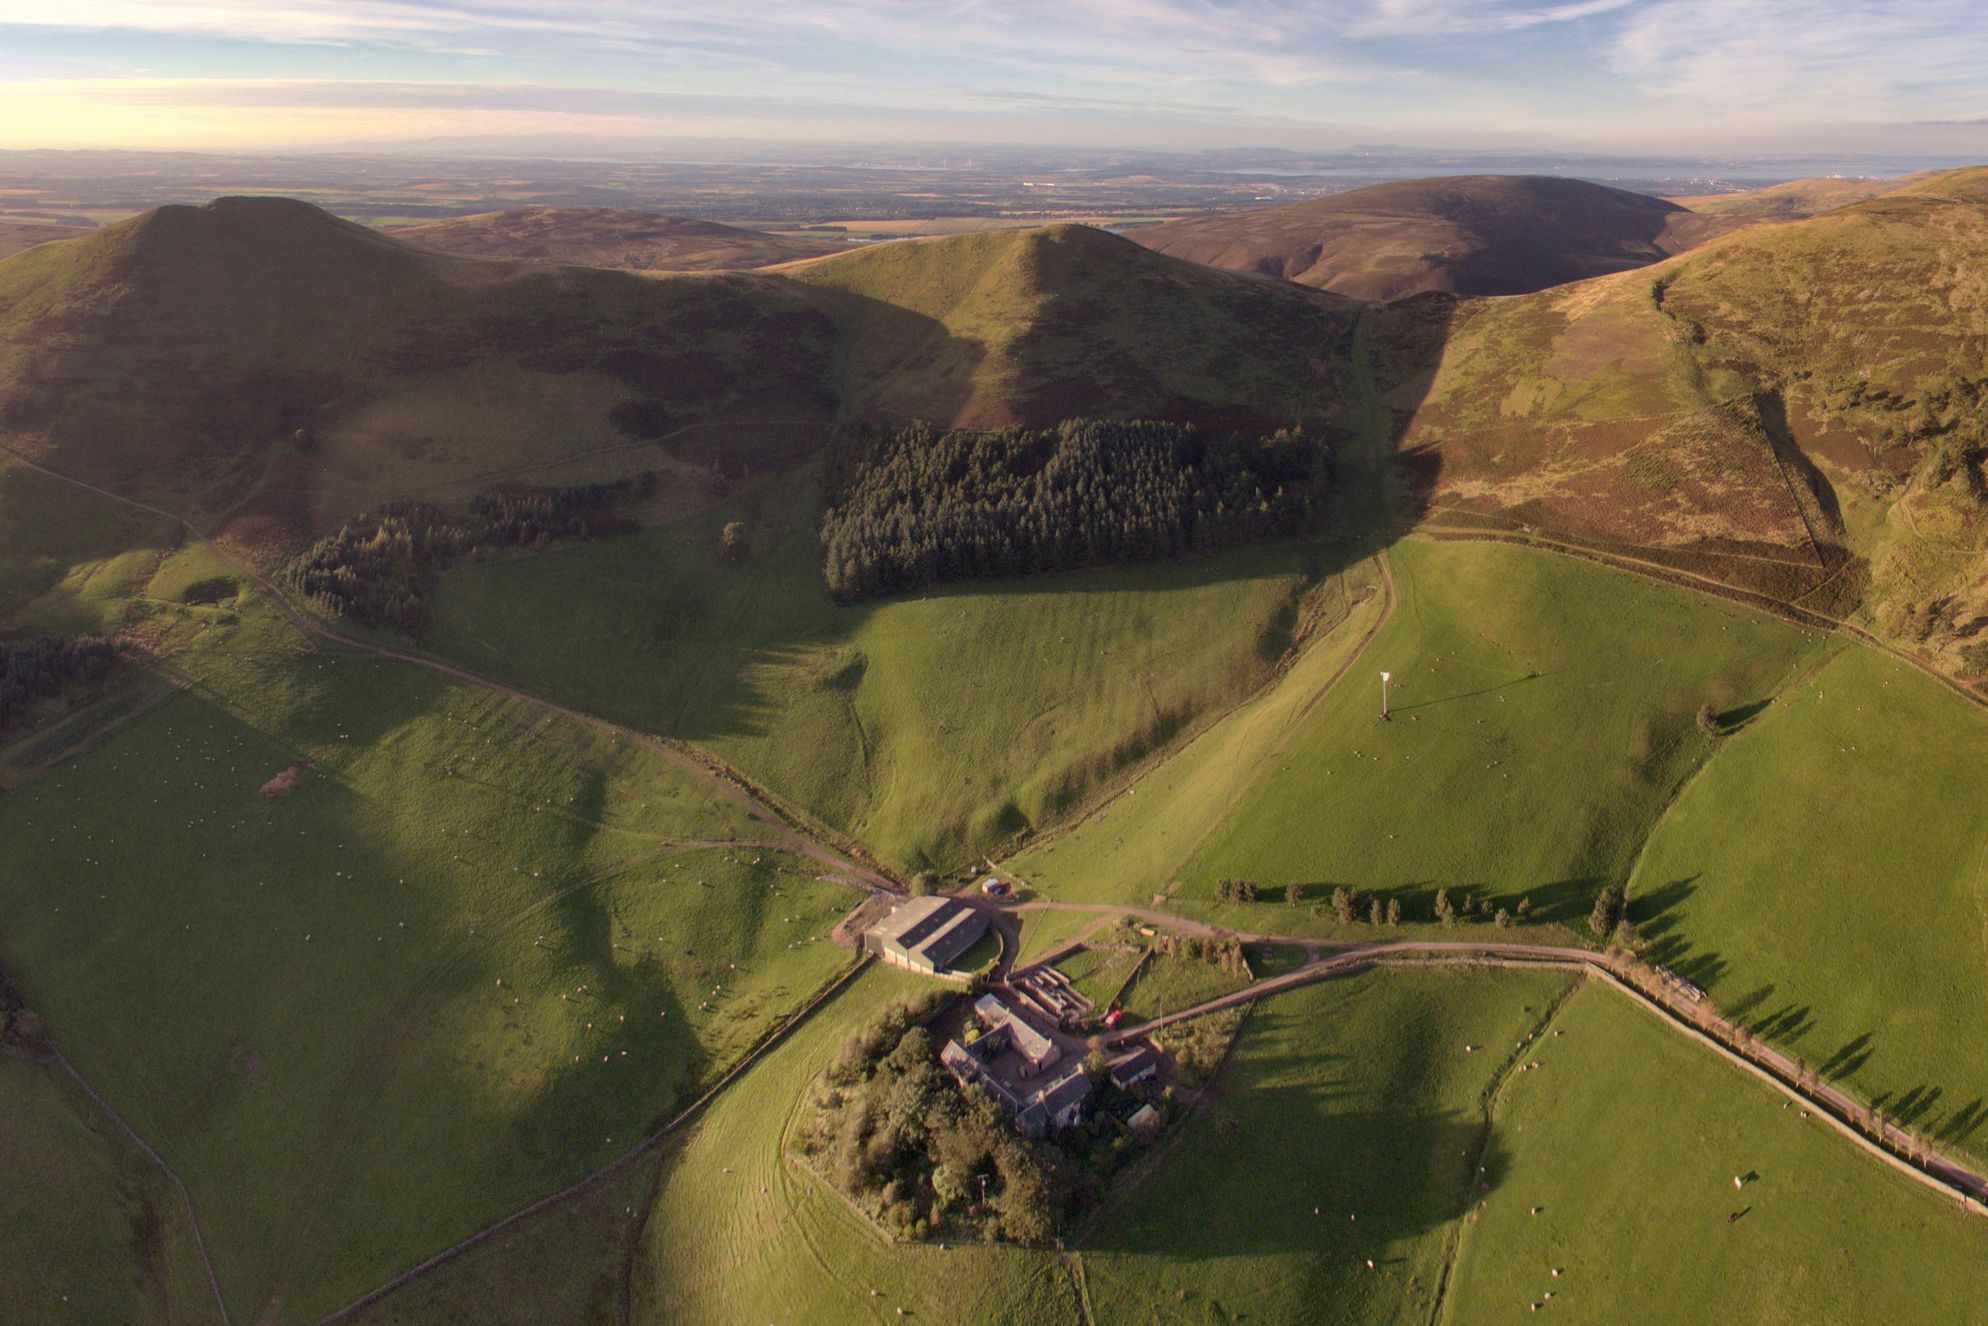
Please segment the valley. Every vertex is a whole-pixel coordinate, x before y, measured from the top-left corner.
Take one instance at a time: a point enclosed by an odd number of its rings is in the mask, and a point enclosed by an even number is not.
[[[1810,1319],[1836,1310],[1940,1322],[1988,1313],[1973,1276],[1988,1220],[1932,1170],[1988,1173],[1978,1035],[1988,839],[1971,814],[1983,775],[1977,279],[1984,201],[1975,171],[1725,232],[1633,271],[1584,257],[1500,298],[1395,262],[1380,288],[1222,271],[1081,225],[941,237],[739,273],[659,275],[421,252],[293,201],[236,199],[157,212],[0,261],[0,639],[108,639],[110,670],[51,689],[0,740],[0,969],[34,1022],[0,1058],[1,1152],[19,1160],[0,1313],[36,1320],[67,1293],[96,1318],[250,1321],[1216,1320],[1471,1321],[1549,1307],[1582,1320]],[[1078,975],[1132,1020],[1083,1032],[1135,1044],[1154,1015],[1225,1045],[1210,1082],[1164,1079],[1165,1129],[1043,1246],[893,1239],[791,1153],[801,1096],[885,1002],[932,984],[867,956],[859,930],[903,895],[941,891],[1010,929],[987,979],[1128,926],[1153,942],[1240,944],[1248,975],[1180,968],[1137,984],[1150,955]],[[1131,479],[1029,467],[1048,430],[1083,420],[1161,420],[1182,448],[1300,429],[1331,480],[1298,534],[1272,521],[1217,551],[1089,558],[863,596],[832,592],[821,521],[847,436],[866,425],[1024,431],[980,492],[1049,474],[1091,517],[1138,533]],[[469,542],[423,569],[405,619],[365,625],[301,591],[297,555],[362,513],[550,501],[563,485],[623,486],[573,528]],[[1884,299],[1841,295],[1880,263]],[[1643,1202],[1636,1238],[1608,1213]]]

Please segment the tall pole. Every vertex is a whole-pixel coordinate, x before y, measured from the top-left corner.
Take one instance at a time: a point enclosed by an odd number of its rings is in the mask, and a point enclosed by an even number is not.
[[[1391,678],[1391,673],[1384,670],[1380,672],[1381,690],[1381,703],[1380,716],[1384,721],[1390,717],[1388,698],[1388,684]]]

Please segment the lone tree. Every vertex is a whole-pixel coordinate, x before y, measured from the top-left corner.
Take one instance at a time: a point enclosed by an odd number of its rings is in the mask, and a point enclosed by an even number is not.
[[[1389,898],[1387,905],[1387,924],[1397,926],[1401,923],[1402,912],[1401,903],[1398,898]]]
[[[1500,906],[1495,913],[1494,920],[1496,925],[1502,928],[1509,928],[1513,922],[1512,914],[1506,909]]]
[[[1708,735],[1717,735],[1720,729],[1719,718],[1708,702],[1700,707],[1696,715],[1696,723],[1700,730]]]
[[[1528,921],[1532,913],[1532,905],[1528,895],[1521,898],[1517,905],[1516,912],[1517,919],[1522,922]]]
[[[1434,912],[1436,920],[1445,925],[1454,925],[1458,915],[1457,909],[1447,887],[1438,889],[1435,899]]]
[[[1380,898],[1376,897],[1371,902],[1369,910],[1369,920],[1371,924],[1377,927],[1385,923],[1387,910]]]
[[[1286,903],[1293,907],[1300,906],[1302,899],[1302,889],[1298,883],[1293,882],[1287,885],[1285,892]]]
[[[1611,883],[1602,889],[1597,897],[1589,918],[1590,929],[1598,938],[1607,939],[1614,935],[1619,925],[1626,919],[1626,888],[1620,883]]]
[[[736,562],[744,556],[746,549],[746,528],[743,522],[732,521],[725,524],[722,530],[719,545],[719,552],[722,558],[729,562]]]
[[[911,890],[914,896],[929,896],[938,892],[939,878],[937,872],[930,870],[916,872],[912,879]]]

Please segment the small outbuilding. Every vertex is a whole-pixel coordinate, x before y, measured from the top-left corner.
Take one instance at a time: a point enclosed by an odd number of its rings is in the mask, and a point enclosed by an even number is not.
[[[1130,1052],[1109,1061],[1108,1070],[1112,1084],[1121,1090],[1127,1090],[1138,1083],[1150,1080],[1157,1076],[1161,1062],[1159,1054],[1149,1046],[1139,1046]]]

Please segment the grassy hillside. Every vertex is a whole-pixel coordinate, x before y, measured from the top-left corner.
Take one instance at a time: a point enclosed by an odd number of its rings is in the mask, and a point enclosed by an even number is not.
[[[0,1256],[0,1315],[11,1321],[161,1321],[206,1323],[220,1320],[179,1196],[164,1177],[55,1067],[42,1067],[0,1050],[0,1165],[8,1179],[0,1188],[0,1223],[8,1232]]]
[[[809,1171],[785,1158],[783,1139],[789,1115],[803,1092],[847,1036],[868,1022],[880,1001],[919,988],[916,977],[875,967],[751,1070],[667,1155],[614,1180],[580,1206],[550,1211],[362,1313],[361,1323],[537,1323],[803,1321],[898,1322],[902,1317],[970,1323],[1074,1324],[1081,1320],[1070,1274],[1056,1258],[1002,1247],[891,1246]]]
[[[1702,983],[1723,1008],[1898,1119],[1976,1157],[1988,1157],[1988,1070],[1981,941],[1988,918],[1988,826],[1964,808],[1978,805],[1988,778],[1988,719],[1921,674],[1874,651],[1852,648],[1786,692],[1707,764],[1654,833],[1632,884],[1636,911],[1659,956]]]
[[[920,418],[944,425],[1048,424],[1067,417],[1161,417],[1265,429],[1329,417],[1341,408],[1344,384],[1337,357],[1355,307],[1348,301],[1207,269],[1152,253],[1126,239],[1086,226],[1060,225],[1038,230],[995,232],[872,247],[793,269],[792,277],[817,289],[840,329],[843,396],[862,417]]]
[[[591,207],[533,207],[482,213],[390,228],[394,238],[423,249],[462,257],[633,270],[743,270],[815,256],[845,247],[840,241],[818,235],[774,234],[714,222],[625,208]]]
[[[646,280],[610,273],[522,268],[425,254],[301,203],[263,197],[159,209],[65,244],[34,249],[0,263],[0,432],[67,473],[159,498],[212,520],[230,517],[237,538],[283,546],[389,496],[473,491],[492,477],[722,419],[726,428],[682,435],[675,446],[682,482],[718,455],[753,464],[802,452],[819,439],[791,427],[824,420],[829,325],[789,283],[740,276]],[[649,448],[604,462],[608,474],[671,466],[670,452]]]
[[[849,961],[825,936],[852,898],[813,867],[752,845],[756,827],[729,801],[637,748],[401,666],[307,651],[249,607],[161,609],[156,628],[198,636],[174,652],[185,690],[93,750],[0,802],[0,903],[9,915],[0,960],[61,1048],[187,1181],[237,1317],[307,1321],[464,1234],[615,1156]],[[287,768],[296,786],[272,797],[257,791]]]
[[[1799,222],[1742,230],[1655,268],[1520,299],[1462,305],[1448,314],[1434,371],[1417,375],[1430,343],[1396,361],[1403,448],[1423,455],[1433,519],[1542,530],[1616,548],[1836,612],[1851,611],[1949,669],[1962,671],[1988,617],[1983,508],[1988,499],[1978,366],[1988,345],[1988,306],[1979,275],[1988,259],[1988,205],[1980,171],[1951,172]]]
[[[1529,895],[1541,920],[1579,921],[1603,881],[1624,878],[1663,806],[1715,747],[1693,719],[1701,705],[1736,715],[1773,695],[1820,645],[1802,631],[1699,595],[1638,581],[1575,559],[1494,545],[1412,540],[1389,550],[1399,602],[1349,676],[1328,690],[1348,637],[1327,637],[1319,664],[1300,663],[1270,695],[1228,717],[1081,825],[1023,851],[1012,866],[1053,897],[1144,904],[1163,894],[1169,905],[1259,932],[1317,928],[1332,921],[1283,904],[1284,885],[1297,882],[1314,910],[1338,883],[1401,898],[1407,920],[1427,920],[1435,887],[1470,888],[1510,907]],[[1258,880],[1266,901],[1246,906],[1216,902],[1216,881],[1230,876]],[[1393,721],[1378,722],[1378,670],[1391,670]]]
[[[1553,1321],[1650,1323],[1976,1320],[1988,1313],[1988,1286],[1974,1270],[1988,1246],[1988,1222],[1883,1166],[1746,1074],[1690,1043],[1610,991],[1590,986],[1571,1001],[1527,1057],[1541,1067],[1510,1078],[1495,1107],[1499,1157],[1489,1201],[1461,1230],[1441,1321],[1463,1323],[1529,1318],[1528,1304]],[[1735,1192],[1734,1174],[1753,1178]]]
[[[1676,217],[1667,231],[1678,251],[1712,239],[1735,229],[1760,222],[1800,220],[1852,203],[1894,192],[1916,182],[1921,176],[1909,175],[1893,179],[1836,176],[1798,179],[1759,188],[1725,193],[1673,197],[1669,200],[1688,210],[1689,215]]]
[[[444,652],[599,713],[695,741],[898,865],[957,864],[1070,812],[1114,775],[1267,680],[1294,635],[1339,604],[1338,551],[1285,545],[1168,564],[993,582],[847,607],[832,602],[820,574],[810,485],[787,479],[740,491],[707,515],[522,561],[460,567],[443,576],[428,642]],[[742,519],[751,551],[737,563],[720,556],[720,526]]]
[[[1302,203],[1166,223],[1133,232],[1138,242],[1163,253],[1228,269],[1265,274],[1359,298],[1392,300],[1431,290],[1461,295],[1503,295],[1527,292],[1658,261],[1667,254],[1666,229],[1687,213],[1678,204],[1579,180],[1524,176],[1452,176],[1377,184]]]
[[[4,258],[22,250],[53,241],[77,237],[88,232],[75,226],[28,222],[0,221],[0,258]]]

